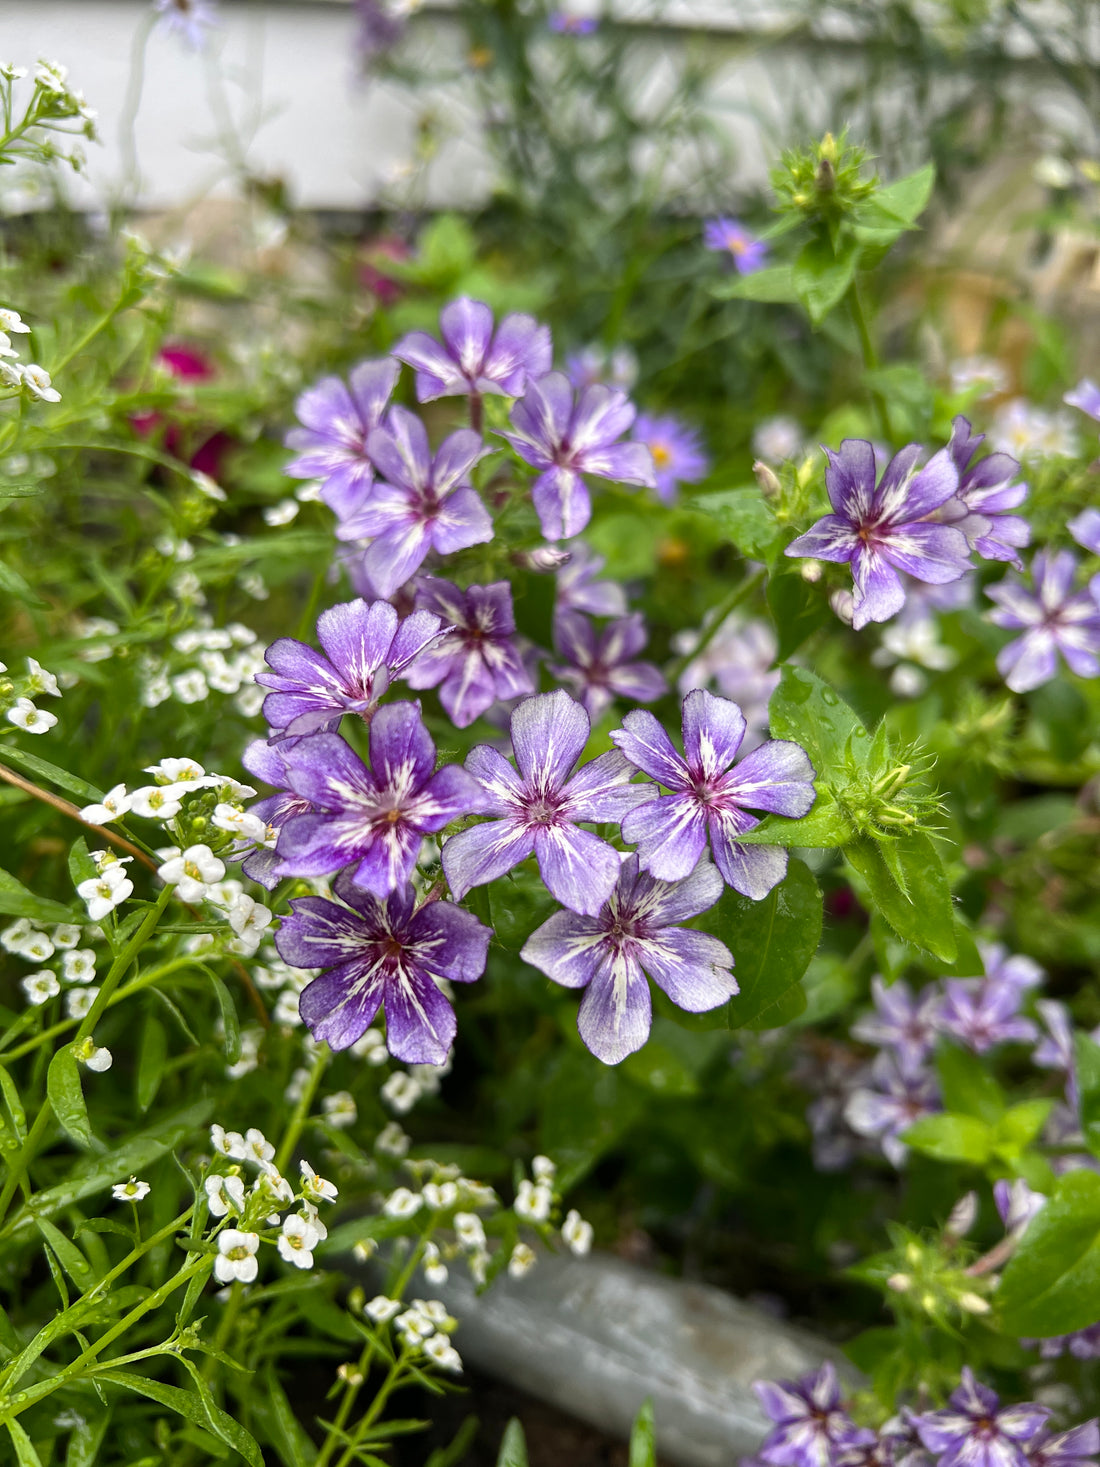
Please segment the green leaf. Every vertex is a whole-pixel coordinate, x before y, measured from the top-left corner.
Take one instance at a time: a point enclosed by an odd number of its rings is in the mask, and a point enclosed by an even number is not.
[[[781,661],[791,656],[799,649],[810,635],[833,618],[822,592],[810,584],[795,569],[772,575],[767,582],[765,596],[776,625],[778,640],[778,657]]]
[[[68,923],[73,921],[75,909],[53,900],[39,896],[31,891],[5,870],[0,869],[0,914],[26,918],[41,923]]]
[[[879,215],[911,227],[927,206],[935,181],[935,167],[931,162],[891,184],[876,189],[860,211],[860,222],[872,223]]]
[[[798,299],[791,266],[779,265],[764,268],[747,275],[739,275],[728,278],[712,286],[711,292],[715,299],[741,299],[765,303],[782,304],[795,304]]]
[[[888,865],[878,844],[867,837],[844,847],[845,858],[865,885],[872,903],[902,940],[924,949],[946,962],[953,962],[957,956],[954,911],[950,889],[940,856],[929,837],[920,831],[894,838],[891,844],[892,862]]]
[[[226,1057],[230,1064],[236,1064],[240,1058],[241,1050],[240,1028],[237,1012],[231,995],[225,983],[210,969],[204,967],[203,971],[210,980],[218,1002],[224,1033]]]
[[[66,1272],[81,1291],[85,1292],[97,1282],[97,1275],[79,1248],[73,1243],[49,1219],[37,1218],[36,1223],[40,1232]]]
[[[993,1145],[990,1127],[974,1116],[945,1114],[926,1117],[918,1121],[901,1135],[901,1140],[913,1149],[940,1161],[969,1163],[982,1166],[988,1159]]]
[[[828,790],[819,793],[813,809],[807,816],[796,820],[778,816],[767,816],[758,826],[738,837],[738,844],[828,849],[844,845],[855,834],[851,823]]]
[[[836,249],[827,235],[821,234],[812,238],[803,246],[792,268],[792,285],[799,300],[806,310],[816,328],[842,299],[853,281],[859,258],[860,244],[853,238],[844,239]]]
[[[96,1371],[96,1379],[115,1384],[142,1395],[173,1411],[194,1424],[210,1432],[233,1448],[250,1463],[250,1467],[264,1467],[264,1461],[257,1442],[235,1419],[217,1406],[207,1387],[197,1378],[198,1392],[184,1390],[122,1370],[106,1369]],[[179,1358],[184,1365],[190,1364],[182,1354]]]
[[[310,1467],[315,1460],[317,1449],[297,1419],[274,1368],[269,1366],[264,1372],[262,1379],[264,1405],[270,1409],[263,1413],[270,1418],[269,1425],[275,1445],[288,1467]]]
[[[1088,1170],[1077,1170],[1060,1177],[1052,1197],[1032,1220],[1004,1272],[996,1296],[1002,1328],[1006,1334],[1041,1338],[1069,1333],[1088,1327],[1100,1317],[1100,1176]]]
[[[151,1012],[146,1018],[142,1031],[135,1080],[135,1101],[140,1112],[146,1112],[154,1099],[164,1076],[164,1067],[167,1054],[167,1036],[164,1027]]]
[[[632,1426],[629,1447],[628,1467],[657,1467],[657,1453],[653,1398],[648,1398],[643,1404]]]
[[[71,1047],[66,1045],[53,1056],[47,1074],[47,1094],[56,1119],[72,1140],[84,1150],[91,1146],[92,1134],[82,1089],[79,1066]]]
[[[66,1452],[64,1467],[94,1467],[101,1461],[100,1450],[111,1421],[112,1411],[105,1407],[93,1421],[85,1420],[83,1425],[74,1428],[70,1435]]]
[[[695,496],[685,501],[685,508],[705,515],[744,556],[756,559],[769,559],[775,548],[779,532],[775,517],[757,485],[727,490],[722,490]]]
[[[10,1419],[5,1423],[15,1448],[17,1467],[43,1467],[42,1461],[29,1436],[17,1420]]]
[[[63,790],[83,805],[102,801],[103,791],[61,768],[18,746],[0,743],[0,760],[38,778],[43,779]]]
[[[792,739],[806,750],[819,779],[832,777],[845,767],[849,748],[858,755],[863,749],[870,750],[870,735],[856,714],[837,692],[815,674],[804,668],[785,666],[782,671],[781,680],[769,703],[769,728],[774,737]]]
[[[1001,1154],[1015,1155],[1022,1151],[1035,1140],[1048,1118],[1054,1103],[1051,1099],[1036,1098],[1013,1105],[1001,1119],[997,1127],[993,1147]]]
[[[956,1045],[943,1043],[937,1052],[936,1063],[945,1111],[975,1117],[990,1125],[995,1125],[1005,1114],[1005,1097],[999,1085],[988,1071],[980,1058]]]
[[[729,1002],[727,1013],[730,1028],[767,1029],[782,1026],[805,1008],[805,995],[799,982],[817,948],[822,928],[822,897],[814,877],[802,861],[791,859],[786,877],[761,902],[754,902],[727,887],[716,906],[702,916],[699,925],[720,938],[734,952],[734,974],[741,990]]]
[[[21,1143],[26,1138],[26,1117],[17,1086],[7,1069],[0,1067],[0,1089],[14,1129]]]
[[[1100,1157],[1100,1045],[1087,1035],[1079,1032],[1074,1035],[1077,1080],[1080,1098],[1080,1118],[1086,1142],[1091,1152]]]
[[[95,877],[98,873],[98,869],[89,852],[85,838],[81,835],[74,842],[69,852],[68,859],[68,866],[70,877],[75,887],[84,881]]]
[[[497,1460],[496,1467],[529,1467],[526,1441],[522,1425],[518,1418],[512,1417],[506,1426]]]

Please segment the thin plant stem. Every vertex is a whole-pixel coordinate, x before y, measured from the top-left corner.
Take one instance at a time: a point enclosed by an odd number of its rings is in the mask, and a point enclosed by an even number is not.
[[[684,669],[708,647],[729,615],[765,581],[766,571],[759,569],[731,590],[715,610],[712,619],[703,632],[697,645],[672,663],[667,673],[670,682],[674,683]]]

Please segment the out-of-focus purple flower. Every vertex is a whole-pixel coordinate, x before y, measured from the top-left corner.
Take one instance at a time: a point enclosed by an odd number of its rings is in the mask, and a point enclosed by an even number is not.
[[[1100,1323],[1067,1335],[1047,1337],[1042,1339],[1020,1339],[1021,1345],[1037,1349],[1043,1359],[1055,1359],[1067,1354],[1079,1359],[1100,1359]],[[1029,1448],[1029,1461],[1033,1459]]]
[[[1002,1178],[993,1184],[993,1194],[996,1207],[1008,1234],[1022,1234],[1034,1216],[1045,1206],[1047,1199],[1045,1195],[1033,1190],[1021,1177],[1010,1181]]]
[[[778,645],[774,631],[767,622],[757,619],[743,619],[733,612],[719,628],[701,654],[686,664],[677,682],[682,695],[714,681],[722,695],[740,706],[747,722],[746,744],[750,749],[760,742],[767,727],[769,701],[782,675],[775,666]],[[701,633],[693,632],[678,634],[673,649],[681,653],[691,653],[698,644]]]
[[[257,778],[282,792],[262,799],[248,809],[248,813],[263,821],[272,835],[270,847],[255,849],[242,861],[241,869],[246,876],[271,891],[279,884],[281,860],[274,848],[274,838],[288,819],[308,812],[312,808],[309,801],[289,790],[285,757],[297,741],[294,737],[274,742],[256,740],[249,744],[243,753],[241,761],[245,769]]]
[[[665,504],[673,504],[680,483],[695,483],[705,478],[710,468],[710,460],[703,448],[701,434],[674,415],[655,416],[642,414],[636,419],[631,437],[649,448],[655,469],[656,493]]]
[[[654,701],[668,691],[667,681],[654,663],[634,660],[648,641],[642,613],[635,613],[610,622],[598,633],[588,618],[574,611],[556,615],[554,622],[555,651],[567,661],[550,665],[550,669],[580,700],[594,723],[598,721],[617,697],[645,703]]]
[[[1094,419],[1100,420],[1100,387],[1090,379],[1084,378],[1073,389],[1064,395],[1063,401],[1068,405],[1079,409]]]
[[[646,974],[681,1008],[696,1013],[716,1008],[739,990],[730,970],[734,961],[725,945],[709,934],[683,928],[678,925],[714,905],[724,887],[718,871],[705,860],[682,882],[665,883],[639,870],[636,856],[626,857],[615,888],[595,917],[560,910],[529,937],[520,956],[562,986],[586,989],[578,1015],[578,1029],[589,1050],[607,1064],[615,1064],[644,1045],[651,1028],[651,1003]]]
[[[316,624],[324,656],[294,638],[280,638],[265,651],[265,659],[273,671],[256,675],[256,682],[273,690],[264,701],[263,712],[268,725],[291,735],[308,734],[333,725],[347,712],[368,718],[394,679],[405,675],[416,658],[435,640],[441,624],[438,616],[422,610],[400,621],[394,607],[388,601],[360,599],[322,611]]]
[[[347,1049],[362,1036],[384,1004],[387,1049],[405,1063],[443,1064],[457,1030],[453,1008],[440,990],[437,980],[470,983],[483,974],[491,932],[470,913],[446,901],[432,901],[415,910],[415,893],[409,884],[399,887],[383,902],[357,887],[346,870],[335,877],[334,893],[346,906],[316,896],[292,899],[290,915],[283,917],[274,941],[282,959],[294,967],[325,970],[301,992],[299,1012],[316,1040],[326,1041],[333,1050]]]
[[[819,1370],[796,1381],[754,1382],[753,1389],[766,1413],[775,1425],[756,1455],[771,1467],[832,1467],[837,1451],[872,1443],[875,1433],[856,1426],[842,1407],[839,1383],[834,1365],[828,1360]]]
[[[806,1119],[811,1131],[813,1163],[818,1171],[832,1172],[846,1169],[856,1157],[859,1144],[844,1120],[844,1111],[853,1089],[867,1080],[871,1067],[848,1046],[818,1039],[812,1046],[797,1051],[791,1078],[815,1097],[806,1108]]]
[[[1039,1040],[1032,1054],[1032,1063],[1039,1067],[1063,1071],[1066,1077],[1066,1098],[1071,1109],[1076,1113],[1079,1099],[1076,1072],[1076,1060],[1072,1020],[1065,1004],[1052,1000],[1038,1000],[1035,1006],[1048,1033]],[[1100,1042],[1100,1027],[1088,1036],[1095,1042]]]
[[[1050,552],[1043,550],[1035,555],[1031,568],[1034,591],[1010,576],[988,589],[986,593],[998,605],[989,615],[991,622],[1001,627],[1024,632],[997,653],[997,667],[1009,688],[1018,693],[1030,691],[1056,676],[1059,651],[1074,674],[1088,678],[1100,675],[1100,609],[1090,593],[1072,591],[1078,562],[1070,551]]]
[[[218,22],[218,12],[214,0],[153,0],[153,8],[160,18],[160,24],[168,34],[179,36],[193,50],[201,50],[205,42],[207,31]]]
[[[562,10],[558,10],[551,13],[548,19],[548,27],[556,33],[577,36],[584,36],[592,34],[598,29],[598,17]]]
[[[391,358],[364,361],[351,370],[347,383],[335,376],[325,377],[298,397],[294,408],[302,426],[289,431],[284,442],[299,455],[286,466],[285,472],[295,477],[321,480],[321,498],[341,519],[352,514],[369,495],[375,473],[366,449],[368,437],[381,423],[400,368]]]
[[[1027,1444],[1026,1455],[1031,1467],[1091,1467],[1100,1450],[1100,1426],[1095,1418],[1062,1433],[1052,1434],[1044,1429]],[[1096,1352],[1095,1342],[1090,1341],[1089,1349]],[[1099,1334],[1100,1328],[1093,1327]]]
[[[876,488],[874,449],[869,441],[845,439],[838,453],[827,449],[826,487],[834,510],[786,547],[787,556],[803,556],[851,564],[854,584],[853,626],[860,629],[870,621],[885,621],[900,610],[906,597],[898,571],[939,585],[960,579],[969,567],[966,537],[951,526],[933,523],[926,519],[958,491],[958,473],[946,449],[939,452],[918,472],[915,468],[922,449],[912,443],[893,457]]]
[[[635,409],[623,393],[597,384],[585,388],[574,402],[573,390],[565,374],[552,372],[529,382],[525,397],[514,405],[511,414],[512,431],[502,433],[524,461],[540,471],[531,491],[544,536],[551,540],[573,537],[586,527],[592,511],[589,495],[582,474],[653,488],[657,485],[651,456],[644,444],[621,440],[635,420]]]
[[[510,584],[504,581],[462,590],[441,578],[422,577],[417,586],[417,605],[440,618],[447,629],[406,674],[410,686],[417,690],[438,687],[441,704],[457,727],[467,727],[497,700],[508,700],[534,693],[535,686],[514,642],[515,625]]]
[[[1067,528],[1078,543],[1093,555],[1100,555],[1100,510],[1093,508],[1087,508],[1068,523]]]
[[[943,999],[938,1011],[937,1022],[941,1031],[953,1037],[978,1054],[984,1054],[1000,1042],[1032,1042],[1039,1036],[1035,1024],[1018,1013],[1022,994],[1013,984],[994,981],[988,978],[945,979]]]
[[[400,407],[392,408],[384,426],[371,432],[367,447],[373,463],[386,480],[377,484],[355,513],[344,517],[337,533],[342,541],[374,537],[364,556],[364,568],[383,596],[389,596],[417,571],[431,549],[444,556],[493,538],[493,522],[468,478],[473,467],[488,451],[479,435],[470,430],[458,430],[444,439],[433,459],[425,427],[418,417]]]
[[[449,395],[480,395],[489,393],[519,398],[532,380],[548,372],[553,355],[549,328],[523,312],[504,316],[495,329],[492,311],[486,304],[463,296],[447,305],[439,316],[442,343],[424,332],[415,331],[402,338],[393,349],[393,356],[415,368],[417,400],[425,402]]]
[[[871,983],[874,1010],[852,1026],[852,1036],[871,1045],[888,1047],[896,1051],[903,1066],[917,1067],[927,1059],[934,1045],[936,1034],[936,1018],[940,1000],[939,990],[932,985],[915,997],[904,979],[888,985],[876,974]]]
[[[637,804],[652,798],[652,787],[630,783],[636,770],[618,751],[608,751],[570,775],[588,740],[591,722],[582,707],[561,690],[525,699],[513,710],[510,725],[518,772],[491,746],[478,746],[467,756],[466,767],[483,789],[488,813],[500,817],[452,835],[442,847],[443,868],[456,901],[472,888],[494,880],[534,853],[545,885],[559,902],[582,915],[595,916],[614,890],[620,871],[620,854],[596,836],[579,828],[578,822],[618,821]]]
[[[787,855],[785,848],[740,844],[736,838],[760,823],[748,810],[760,810],[798,819],[808,813],[815,799],[813,766],[801,745],[785,740],[771,740],[749,753],[732,769],[747,730],[744,717],[737,705],[698,688],[683,700],[682,727],[685,755],[680,755],[654,715],[641,709],[629,713],[611,738],[629,761],[671,792],[630,813],[623,822],[623,839],[636,844],[643,867],[662,880],[681,880],[694,868],[709,840],[716,865],[728,884],[747,897],[760,901],[786,875]]]
[[[619,583],[596,579],[606,563],[604,557],[598,555],[585,543],[578,541],[572,549],[570,560],[557,572],[555,615],[569,612],[586,613],[590,615],[614,617],[627,615],[627,603],[624,589]]]
[[[994,983],[1004,984],[1014,988],[1021,997],[1029,990],[1041,986],[1045,978],[1044,970],[1032,959],[1024,955],[1010,954],[1004,944],[979,942],[978,947],[982,959],[987,980]]]
[[[406,32],[409,8],[389,4],[386,0],[353,0],[356,25],[354,45],[361,65],[365,68],[394,48]]]
[[[743,275],[754,273],[764,265],[769,251],[768,244],[752,235],[738,220],[726,216],[705,222],[702,240],[706,249],[728,255],[737,271]]]
[[[945,502],[936,516],[943,522],[954,524],[966,537],[969,546],[985,559],[1009,562],[1022,570],[1018,550],[1030,543],[1030,526],[1023,518],[1009,513],[1023,503],[1028,493],[1028,484],[1014,482],[1020,470],[1019,462],[1006,453],[993,453],[975,461],[975,456],[986,435],[972,434],[969,420],[960,414],[954,420],[948,450],[960,477],[957,496]]]
[[[925,1447],[939,1457],[939,1467],[1026,1467],[1025,1444],[1037,1435],[1050,1414],[1049,1409],[1031,1402],[1000,1409],[997,1394],[976,1380],[970,1368],[963,1366],[960,1387],[950,1397],[948,1406],[941,1410],[913,1415],[912,1420]]]
[[[591,345],[566,356],[565,371],[575,389],[581,390],[595,383],[601,383],[628,393],[637,379],[638,365],[634,352],[628,346],[618,346],[609,352],[601,346]]]
[[[293,816],[282,825],[277,845],[281,875],[327,875],[355,863],[352,881],[382,899],[409,880],[425,835],[438,833],[452,820],[483,809],[480,786],[461,768],[452,764],[435,771],[435,747],[421,720],[418,704],[396,703],[382,706],[372,719],[369,738],[371,769],[364,765],[347,743],[334,733],[317,733],[301,739],[283,753],[287,781],[294,792],[310,802],[310,812]]]
[[[877,1056],[871,1069],[871,1084],[854,1089],[845,1108],[845,1118],[852,1129],[859,1135],[877,1140],[888,1160],[897,1168],[904,1164],[908,1151],[901,1137],[917,1121],[940,1110],[941,1104],[935,1077],[921,1066],[902,1062],[894,1051],[884,1050]]]

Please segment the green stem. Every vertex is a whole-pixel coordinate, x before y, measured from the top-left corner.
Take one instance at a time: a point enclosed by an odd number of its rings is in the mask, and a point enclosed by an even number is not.
[[[322,1043],[316,1053],[310,1075],[288,1124],[275,1158],[275,1165],[280,1174],[284,1173],[306,1122],[311,1105],[330,1058],[330,1052],[326,1043]]]
[[[121,300],[116,303],[77,340],[49,369],[51,377],[56,376],[103,331],[120,312],[123,307]]]
[[[853,279],[847,297],[851,314],[859,339],[865,372],[877,370],[880,364],[860,295],[857,282]],[[870,394],[878,422],[878,429],[889,440],[890,430],[888,409],[885,398],[876,388],[869,388]]]
[[[728,616],[764,582],[767,572],[761,568],[736,586],[718,605],[709,624],[703,632],[697,645],[689,652],[685,653],[672,664],[667,673],[669,680],[674,683],[684,669],[706,649],[717,634]]]
[[[378,1419],[389,1397],[401,1381],[404,1363],[403,1355],[394,1362],[367,1412],[360,1418],[350,1443],[337,1461],[336,1467],[348,1467],[358,1454],[357,1444],[361,1437]],[[320,1454],[314,1467],[323,1467],[323,1459]],[[359,1390],[356,1386],[351,1394],[352,1401]]]

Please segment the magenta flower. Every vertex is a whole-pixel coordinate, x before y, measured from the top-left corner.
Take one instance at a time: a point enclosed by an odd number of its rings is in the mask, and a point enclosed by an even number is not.
[[[619,821],[628,810],[653,796],[649,787],[629,783],[636,771],[618,751],[609,751],[570,774],[591,733],[588,714],[562,690],[522,700],[511,716],[511,735],[518,771],[491,746],[477,746],[468,756],[465,767],[483,789],[488,813],[500,817],[452,835],[442,847],[443,868],[456,901],[472,888],[494,880],[534,853],[545,885],[559,902],[582,915],[595,916],[614,889],[620,872],[620,855],[611,846],[579,827],[578,822]]]
[[[470,725],[497,700],[509,700],[535,693],[535,686],[515,644],[515,625],[510,584],[504,581],[462,590],[441,578],[422,577],[417,586],[417,605],[443,621],[447,630],[419,658],[406,677],[411,687],[417,690],[438,687],[441,703],[454,724],[462,729]]]
[[[311,876],[328,874],[355,863],[352,881],[382,899],[409,880],[425,834],[437,834],[451,821],[484,808],[479,784],[459,767],[451,764],[435,772],[435,747],[421,720],[419,706],[408,702],[381,706],[371,722],[369,740],[371,767],[367,768],[345,741],[334,733],[315,733],[299,740],[283,755],[287,781],[294,792],[310,802],[310,812],[293,816],[282,825],[277,845],[281,875]]]
[[[463,297],[448,304],[440,314],[441,343],[423,331],[412,332],[401,339],[393,349],[393,356],[415,368],[417,401],[425,402],[449,395],[479,395],[490,393],[513,397],[521,397],[530,379],[539,377],[549,370],[552,358],[551,331],[527,314],[516,313],[505,316],[494,331],[493,313],[486,304]]]
[[[624,616],[627,612],[627,603],[624,589],[619,583],[612,581],[600,581],[596,578],[605,565],[605,558],[596,554],[586,543],[578,541],[566,554],[570,557],[557,573],[555,616],[568,612],[581,612],[596,616]]]
[[[844,1117],[851,1129],[861,1136],[877,1140],[888,1160],[897,1168],[904,1164],[908,1151],[901,1137],[918,1120],[940,1111],[941,1105],[935,1077],[920,1066],[890,1050],[884,1050],[876,1058],[870,1070],[870,1084],[860,1085],[853,1089],[844,1108]]]
[[[977,1381],[969,1367],[963,1367],[961,1383],[945,1409],[911,1416],[924,1447],[939,1457],[938,1467],[1026,1467],[1025,1444],[1037,1435],[1050,1413],[1048,1408],[1029,1402],[999,1410],[999,1399],[993,1391]]]
[[[668,691],[667,681],[654,663],[634,660],[646,644],[647,634],[641,612],[612,621],[598,633],[588,618],[575,612],[559,613],[554,620],[555,649],[567,662],[550,665],[550,670],[582,703],[593,722],[598,722],[617,696],[639,702],[652,702]]]
[[[716,865],[727,883],[744,895],[759,901],[784,877],[788,854],[784,848],[738,844],[737,838],[760,823],[748,810],[762,810],[797,819],[806,815],[815,801],[814,769],[802,746],[787,740],[770,740],[755,749],[731,769],[746,733],[746,721],[737,705],[702,690],[694,690],[683,700],[682,727],[685,754],[681,756],[654,715],[641,709],[631,712],[611,738],[629,761],[673,793],[652,799],[623,820],[623,839],[635,844],[643,867],[662,880],[682,880],[694,868],[709,840]]]
[[[1008,643],[997,655],[997,666],[1009,689],[1019,693],[1027,692],[1051,680],[1056,675],[1059,652],[1076,675],[1087,678],[1100,676],[1100,607],[1090,593],[1072,591],[1078,562],[1070,551],[1043,551],[1036,553],[1031,566],[1034,591],[1010,577],[987,589],[986,594],[998,605],[988,618],[999,627],[1022,631],[1023,635]]]
[[[775,1425],[756,1455],[760,1461],[774,1467],[832,1467],[834,1454],[843,1449],[868,1444],[874,1440],[874,1432],[856,1427],[842,1407],[839,1382],[833,1362],[827,1360],[818,1371],[797,1381],[753,1382],[753,1388],[763,1408]]]
[[[967,538],[954,527],[930,522],[927,517],[947,502],[958,491],[958,473],[946,449],[937,453],[922,470],[915,471],[921,447],[912,443],[893,457],[877,487],[874,449],[868,441],[846,439],[837,453],[827,448],[826,487],[835,513],[825,516],[786,548],[785,554],[851,564],[854,583],[853,626],[859,629],[871,621],[885,621],[900,610],[906,598],[899,570],[927,583],[942,584],[960,579],[969,567]]]
[[[358,888],[345,870],[336,877],[333,890],[345,906],[317,896],[292,899],[290,915],[283,917],[274,941],[282,959],[295,967],[326,969],[302,991],[298,1008],[313,1037],[338,1051],[349,1047],[361,1037],[384,1005],[387,1047],[395,1057],[407,1063],[442,1064],[457,1032],[454,1010],[439,988],[438,980],[472,983],[484,972],[491,931],[468,912],[447,901],[427,902],[416,909],[413,888],[404,884],[382,902]]]
[[[1028,493],[1028,484],[1013,482],[1020,471],[1020,463],[1005,452],[997,452],[972,462],[986,435],[972,435],[970,422],[960,414],[953,421],[951,438],[947,450],[959,475],[958,495],[944,504],[937,516],[942,522],[952,524],[964,534],[970,547],[985,559],[1009,562],[1022,570],[1018,550],[1030,543],[1030,527],[1024,519],[1008,512],[1022,504]]]
[[[316,624],[324,655],[293,638],[280,638],[265,651],[265,659],[273,671],[256,675],[256,682],[273,690],[263,702],[263,715],[271,727],[292,735],[308,734],[335,725],[343,714],[354,713],[368,719],[394,679],[406,675],[412,662],[437,639],[441,618],[426,611],[418,611],[400,621],[394,608],[388,601],[360,599],[322,611]]]
[[[655,468],[656,492],[665,505],[673,503],[680,483],[695,483],[705,478],[710,468],[710,460],[703,448],[700,433],[673,415],[652,416],[638,415],[631,437],[649,448]]]
[[[651,1004],[647,973],[677,1006],[691,1013],[714,1009],[739,990],[730,971],[734,960],[724,944],[711,935],[677,925],[713,906],[724,888],[717,870],[705,860],[682,882],[666,883],[640,871],[636,856],[626,857],[613,892],[595,917],[560,910],[529,937],[520,956],[562,986],[585,989],[578,1016],[578,1031],[589,1050],[607,1064],[616,1064],[646,1043],[651,1027]]]
[[[866,1043],[896,1050],[900,1060],[912,1066],[920,1065],[928,1058],[934,1045],[937,1031],[936,1020],[940,999],[937,989],[931,987],[915,997],[904,979],[887,986],[881,977],[876,975],[871,982],[874,1010],[851,1027],[852,1036]]]
[[[364,361],[351,370],[347,385],[338,376],[325,377],[298,397],[294,409],[302,426],[287,433],[285,445],[299,453],[284,470],[294,477],[322,480],[321,498],[341,519],[352,514],[369,495],[375,474],[365,446],[372,431],[380,425],[400,369],[391,358]]]
[[[585,528],[591,515],[590,497],[582,474],[654,488],[657,484],[651,455],[643,443],[619,441],[635,421],[635,409],[623,393],[596,383],[582,390],[576,401],[567,376],[553,371],[529,383],[524,398],[515,404],[510,415],[513,431],[503,433],[524,461],[540,471],[533,484],[533,501],[546,539],[571,538]]]
[[[736,270],[743,275],[751,274],[762,268],[769,252],[768,244],[752,235],[738,220],[726,216],[705,222],[703,240],[706,249],[728,254]]]
[[[1038,1037],[1038,1030],[1032,1021],[1019,1015],[1018,1011],[1022,993],[1014,984],[994,981],[988,978],[948,979],[944,985],[944,997],[938,1012],[937,1021],[940,1031],[950,1035],[980,1055],[1001,1042],[1034,1042]]]

